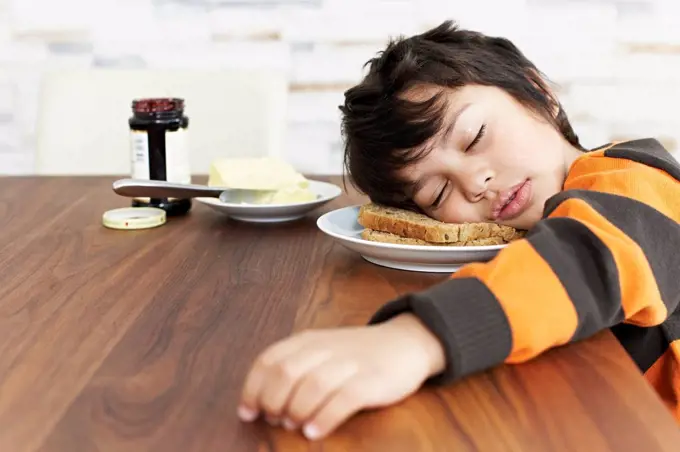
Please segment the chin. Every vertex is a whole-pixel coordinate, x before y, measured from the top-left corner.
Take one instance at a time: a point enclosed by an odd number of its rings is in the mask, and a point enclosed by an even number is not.
[[[533,212],[534,208],[524,212],[517,217],[507,221],[499,222],[500,224],[522,230],[529,230],[533,228],[542,218],[542,212]]]
[[[532,229],[542,218],[542,213],[527,212],[526,214],[517,219],[517,226],[512,226],[517,229],[528,230]]]

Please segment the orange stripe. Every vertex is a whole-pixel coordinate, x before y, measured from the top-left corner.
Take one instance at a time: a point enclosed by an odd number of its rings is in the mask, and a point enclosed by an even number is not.
[[[598,157],[599,151],[594,156],[590,155],[579,160],[573,167],[568,179],[564,185],[564,190],[575,189],[586,189],[619,194],[649,205],[668,217],[680,222],[680,201],[678,181],[664,171],[625,159]]]
[[[513,340],[512,350],[505,362],[514,363],[529,360],[549,348],[566,343],[571,339],[578,324],[577,313],[563,286],[550,267],[526,240],[519,240],[511,244],[488,263],[469,264],[454,274],[452,278],[475,277],[483,281],[496,297],[504,310],[510,324]]]
[[[583,223],[608,247],[612,254],[619,273],[619,278],[623,309],[625,314],[626,322],[642,326],[658,325],[665,320],[667,315],[667,309],[663,302],[652,270],[642,250],[636,242],[630,238],[584,201],[572,198],[565,201],[552,212],[550,217],[567,217],[576,218]]]
[[[680,413],[678,413],[678,391],[677,393],[678,376],[676,371],[677,365],[675,354],[672,348],[664,353],[645,373],[645,378],[654,389],[667,407],[676,417],[680,422]]]
[[[585,152],[575,160],[568,172],[568,177],[571,178],[574,174],[579,175],[584,171],[579,171],[580,168],[583,168],[583,164],[586,163],[587,164],[594,159],[600,157],[604,157],[605,152],[622,142],[613,142],[596,150]]]

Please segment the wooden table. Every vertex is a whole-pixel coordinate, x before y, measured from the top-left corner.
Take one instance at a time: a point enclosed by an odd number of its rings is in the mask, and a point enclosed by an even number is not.
[[[0,452],[44,451],[162,451],[409,451],[677,451],[680,446],[678,427],[609,332],[582,343],[555,350],[526,365],[498,368],[442,389],[425,389],[397,406],[356,416],[324,443],[308,443],[300,435],[259,424],[241,424],[236,417],[236,403],[248,365],[264,346],[301,328],[362,324],[381,303],[405,292],[424,288],[444,276],[402,272],[371,265],[316,230],[315,221],[318,214],[362,199],[346,195],[302,221],[283,225],[256,226],[226,220],[199,204],[186,217],[173,219],[163,227],[144,231],[113,231],[100,226],[104,210],[128,205],[128,200],[111,193],[111,178],[3,178],[0,185]]]

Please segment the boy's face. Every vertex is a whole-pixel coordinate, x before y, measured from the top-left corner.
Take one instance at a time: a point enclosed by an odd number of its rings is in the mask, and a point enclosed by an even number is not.
[[[433,148],[425,157],[403,170],[399,175],[414,184],[408,195],[429,215],[439,220],[452,223],[471,222],[492,222],[527,230],[542,218],[544,202],[561,190],[569,167],[579,154],[552,125],[520,104],[504,91],[496,87],[467,86],[447,93],[448,105],[442,133],[427,144]],[[408,94],[410,99],[425,100],[435,93],[434,89],[423,88]]]

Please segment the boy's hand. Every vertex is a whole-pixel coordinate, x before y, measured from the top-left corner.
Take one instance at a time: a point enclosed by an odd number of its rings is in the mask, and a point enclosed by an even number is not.
[[[380,325],[303,332],[281,341],[266,349],[256,360],[245,381],[239,415],[243,421],[251,421],[263,413],[272,424],[282,422],[287,429],[301,427],[308,439],[316,439],[327,435],[352,415],[362,409],[384,406],[400,401],[417,390],[428,377],[443,371],[445,364],[444,352],[437,338],[412,315],[404,314]]]

